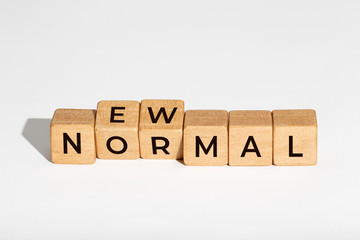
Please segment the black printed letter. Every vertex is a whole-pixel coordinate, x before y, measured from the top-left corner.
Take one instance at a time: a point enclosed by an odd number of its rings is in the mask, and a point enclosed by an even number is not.
[[[152,142],[152,146],[153,154],[157,154],[157,151],[158,149],[163,151],[166,154],[170,154],[166,149],[168,146],[169,148],[169,140],[167,138],[163,137],[151,137]],[[156,142],[157,140],[161,140],[165,142],[164,146],[156,146]]]
[[[199,150],[201,149],[198,147],[202,146],[201,147],[204,152],[206,156],[207,155],[212,147],[213,146],[214,146],[213,153],[213,157],[217,157],[217,136],[214,136],[211,141],[207,148],[205,148],[205,147],[199,136],[196,136],[196,157],[199,157],[200,155]]]
[[[115,110],[125,110],[125,107],[111,107],[111,115],[110,122],[118,122],[123,123],[126,121],[124,120],[118,120],[120,119],[116,120],[115,117],[116,116],[122,116],[125,114],[123,113],[115,113]]]
[[[127,149],[127,145],[128,147],[126,140],[121,137],[117,136],[112,136],[114,137],[109,138],[107,141],[106,145],[109,151],[114,154],[121,154],[125,152]],[[114,150],[111,146],[111,142],[116,139],[119,140],[123,143],[123,147],[122,149],[118,151]]]
[[[261,155],[259,151],[253,136],[249,136],[242,153],[241,156],[241,157],[245,157],[246,153],[249,152],[255,152],[257,156],[257,157],[261,157]],[[250,142],[253,146],[253,149],[249,149]]]
[[[171,121],[177,109],[177,107],[174,108],[171,113],[169,117],[168,117],[164,107],[161,107],[156,117],[154,117],[154,115],[153,111],[151,107],[148,107],[148,109],[152,123],[157,123],[162,113],[164,115],[164,119],[167,124],[169,124]]]
[[[293,153],[293,136],[289,136],[289,157],[303,157],[303,154],[301,153]]]
[[[78,154],[81,154],[81,137],[80,133],[77,133],[77,142],[76,146],[75,144],[72,140],[67,133],[63,133],[63,144],[64,154],[67,154],[68,152],[67,142],[69,142],[74,149]]]

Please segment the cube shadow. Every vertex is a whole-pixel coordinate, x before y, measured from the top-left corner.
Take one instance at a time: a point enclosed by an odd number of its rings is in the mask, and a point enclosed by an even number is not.
[[[50,127],[51,119],[43,118],[27,118],[26,122],[22,131],[22,136],[48,161],[51,162],[50,136]]]

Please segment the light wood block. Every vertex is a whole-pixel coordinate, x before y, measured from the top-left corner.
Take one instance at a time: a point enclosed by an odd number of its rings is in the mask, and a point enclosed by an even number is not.
[[[184,109],[184,102],[181,100],[143,100],[141,103],[140,118],[139,131],[140,143],[141,157],[145,159],[182,159],[183,155],[182,148]]]
[[[271,111],[230,111],[229,116],[229,166],[265,166],[272,165],[272,160],[273,156],[272,149],[273,135],[272,118]]]
[[[94,130],[96,110],[74,109],[57,109],[54,114],[52,119],[50,128],[51,142],[51,157],[53,163],[66,164],[90,164],[94,163],[96,158]]]
[[[274,110],[273,113],[274,135],[274,156],[273,161],[274,165],[292,166],[311,165],[315,165],[317,162],[317,122],[315,110]]]
[[[228,112],[224,110],[190,110],[185,112],[184,131],[184,164],[194,166],[217,166],[226,165],[228,162]]]
[[[137,159],[140,157],[140,153],[138,131],[140,104],[138,101],[100,101],[97,106],[96,122],[95,126],[96,146],[97,157],[101,159]]]

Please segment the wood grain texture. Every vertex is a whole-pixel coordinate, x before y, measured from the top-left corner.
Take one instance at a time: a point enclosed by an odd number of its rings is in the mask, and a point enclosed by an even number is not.
[[[272,161],[273,155],[272,151],[273,133],[272,118],[271,111],[230,111],[229,116],[229,166],[265,166],[272,165]]]
[[[138,131],[140,107],[140,103],[137,101],[100,101],[97,106],[97,111],[95,128],[96,144],[97,157],[101,159],[137,159],[140,157],[140,153]]]
[[[224,110],[190,110],[185,112],[184,131],[184,164],[192,166],[217,166],[226,165],[228,162],[228,112]]]
[[[52,119],[50,128],[51,150],[51,158],[53,163],[66,164],[90,164],[94,163],[96,158],[94,130],[96,110],[74,109],[57,109],[54,114]],[[76,148],[71,145],[70,141],[72,141]],[[64,143],[64,137],[66,141]]]
[[[313,110],[274,110],[273,113],[274,139],[274,154],[273,161],[274,165],[292,166],[313,165],[317,164],[317,125],[316,112]]]
[[[184,109],[184,102],[181,100],[142,100],[141,104],[140,115],[139,133],[140,143],[141,157],[145,159],[182,159],[183,155],[182,145],[183,133]],[[168,146],[163,151],[160,147]]]

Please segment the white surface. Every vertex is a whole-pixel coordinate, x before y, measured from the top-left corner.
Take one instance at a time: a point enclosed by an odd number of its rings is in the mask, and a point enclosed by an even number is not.
[[[360,192],[359,133],[360,113],[359,109],[360,53],[360,1],[180,1],[176,3],[172,1],[0,1],[0,98],[2,105],[0,132],[0,239],[267,239],[360,239]],[[183,99],[187,109],[258,109],[313,108],[317,110],[319,130],[318,165],[313,167],[187,167],[176,161],[146,160],[124,161],[99,160],[91,166],[55,165],[49,162],[48,120],[56,108],[95,108],[98,101],[106,99],[139,100],[148,98]]]

